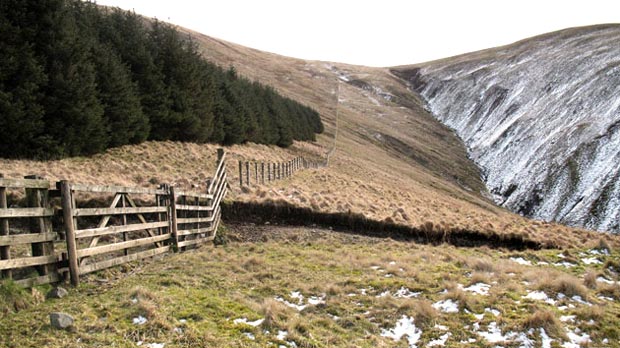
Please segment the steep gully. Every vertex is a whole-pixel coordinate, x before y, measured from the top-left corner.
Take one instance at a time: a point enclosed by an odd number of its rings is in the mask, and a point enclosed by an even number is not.
[[[398,67],[391,70],[393,74],[407,81],[409,87],[424,99],[430,112],[440,121],[455,130],[467,145],[469,154],[482,170],[484,181],[498,204],[526,216],[604,231],[620,232],[620,65],[620,25],[601,25],[564,30],[521,41],[511,45],[409,67]]]

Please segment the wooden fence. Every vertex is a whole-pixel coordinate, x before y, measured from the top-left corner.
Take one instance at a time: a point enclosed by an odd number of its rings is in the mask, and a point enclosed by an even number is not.
[[[324,167],[325,163],[307,160],[303,157],[297,157],[289,161],[281,162],[267,162],[245,161],[239,160],[239,183],[241,187],[244,185],[250,186],[252,183],[257,184],[262,184],[287,178],[293,176],[298,170]]]
[[[70,277],[72,285],[78,285],[79,276],[132,261],[172,251],[176,252],[214,239],[220,220],[220,203],[228,190],[225,159],[225,153],[219,148],[217,169],[213,178],[209,181],[206,193],[180,191],[169,185],[162,185],[157,189],[76,184],[68,181],[60,181],[54,186],[49,182],[36,177],[28,177],[24,179],[7,179],[0,175],[0,267],[2,278],[9,278],[24,286],[51,283]],[[14,208],[8,206],[7,193],[10,189],[12,195],[19,195],[19,190],[25,190],[27,207]],[[58,198],[53,202],[49,197],[60,197],[60,210],[57,206]]]

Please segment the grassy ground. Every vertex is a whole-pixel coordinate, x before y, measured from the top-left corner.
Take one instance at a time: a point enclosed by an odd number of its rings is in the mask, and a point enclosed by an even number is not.
[[[447,347],[520,347],[526,342],[539,347],[548,335],[553,347],[587,337],[592,347],[619,347],[620,287],[618,283],[618,251],[606,255],[597,251],[598,245],[580,249],[515,252],[485,248],[463,248],[424,245],[310,228],[244,225],[229,227],[227,233],[234,242],[218,247],[208,246],[142,263],[116,268],[94,275],[63,299],[42,301],[43,287],[14,297],[22,299],[19,313],[8,313],[5,293],[0,328],[0,347],[133,347],[137,346],[170,347],[407,347],[418,337],[417,346],[438,346],[442,339]],[[48,314],[55,311],[66,312],[76,318],[74,330],[60,331],[50,328]],[[397,341],[385,335],[397,325],[412,320],[418,331]],[[446,313],[439,306],[455,303],[454,313]],[[142,324],[133,323],[141,316],[147,320]]]

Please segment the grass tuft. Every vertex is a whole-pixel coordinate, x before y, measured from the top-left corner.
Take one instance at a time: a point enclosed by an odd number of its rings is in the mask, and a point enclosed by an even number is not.
[[[31,295],[28,291],[11,280],[3,280],[0,284],[0,313],[5,314],[15,313],[28,308],[33,304],[33,299]]]
[[[557,338],[565,339],[566,337],[562,327],[561,323],[552,311],[544,309],[538,309],[532,314],[524,320],[523,325],[524,329],[536,329],[541,328],[545,329],[546,333],[552,337]]]

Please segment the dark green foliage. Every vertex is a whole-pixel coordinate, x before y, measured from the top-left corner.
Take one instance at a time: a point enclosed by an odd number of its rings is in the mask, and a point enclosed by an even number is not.
[[[169,25],[159,22],[147,22],[135,13],[101,8],[92,3],[73,0],[2,0],[0,6],[0,157],[53,158],[97,153],[109,147],[138,143],[148,139],[233,144],[249,141],[288,147],[295,140],[315,140],[315,134],[324,131],[318,112],[280,95],[273,89],[239,76],[233,67],[226,70],[202,59],[197,46],[190,37],[185,37]]]

